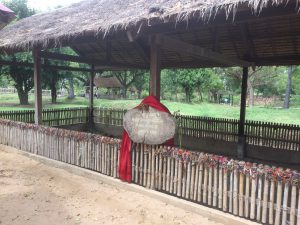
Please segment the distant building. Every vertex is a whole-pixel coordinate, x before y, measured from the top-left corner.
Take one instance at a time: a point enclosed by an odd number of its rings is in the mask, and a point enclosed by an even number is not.
[[[16,17],[14,12],[2,4],[0,2],[0,29],[1,29],[14,19]]]

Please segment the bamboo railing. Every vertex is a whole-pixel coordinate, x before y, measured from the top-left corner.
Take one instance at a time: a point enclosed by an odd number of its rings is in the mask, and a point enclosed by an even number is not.
[[[296,171],[247,162],[239,161],[216,155],[190,151],[163,146],[152,146],[133,143],[131,148],[132,168],[132,182],[142,186],[176,196],[200,204],[209,206],[234,215],[257,221],[259,223],[279,225],[300,225],[300,174]],[[92,134],[60,129],[4,120],[0,120],[0,143],[14,147],[24,151],[92,170],[118,179],[118,171],[120,144],[120,140]]]
[[[245,127],[246,143],[251,145],[262,146],[278,149],[300,152],[300,126],[257,121],[246,121]],[[238,128],[239,120],[207,117],[180,115],[175,115],[177,121],[177,125],[180,129],[178,131],[179,135],[183,135],[198,138],[211,138],[217,140],[234,142],[238,142]],[[95,122],[112,125],[122,126],[123,116],[127,110],[106,108],[95,108]]]
[[[300,152],[300,126],[256,121],[246,121],[245,127],[246,143],[250,145],[262,146],[296,152]],[[238,140],[238,120],[230,119],[223,119],[207,117],[190,116],[182,115],[176,115],[178,129],[179,135],[188,136],[198,138],[209,138],[222,141],[237,142]],[[43,125],[52,126],[72,125],[79,123],[86,123],[88,120],[88,108],[67,108],[63,109],[43,109]],[[94,108],[94,121],[98,123],[117,126],[123,126],[123,116],[127,110],[120,109],[104,108]],[[0,118],[29,123],[34,123],[34,110],[27,110],[25,111],[0,111]]]
[[[74,108],[52,109],[43,109],[42,113],[42,117],[43,125],[50,126],[54,126],[69,125],[81,123],[87,123],[88,119],[88,110],[87,106],[82,108]],[[18,121],[28,123],[34,123],[34,110],[13,110],[9,111],[0,111],[0,118],[14,121]]]

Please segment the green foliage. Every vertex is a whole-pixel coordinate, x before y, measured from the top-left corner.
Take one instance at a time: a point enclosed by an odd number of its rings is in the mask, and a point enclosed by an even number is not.
[[[211,92],[211,93],[222,90],[223,86],[222,82],[220,78],[213,69],[182,69],[178,70],[163,70],[162,73],[161,84],[162,82],[162,96],[167,99],[170,99],[178,101],[180,98],[180,93],[182,90],[185,94],[185,102],[192,102],[195,92],[197,91],[200,97],[200,101],[203,101],[202,96],[203,92]]]

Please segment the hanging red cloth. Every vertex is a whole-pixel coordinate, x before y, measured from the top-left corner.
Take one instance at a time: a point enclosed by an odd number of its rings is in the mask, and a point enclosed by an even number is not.
[[[120,154],[119,163],[119,176],[122,181],[126,181],[130,183],[132,181],[131,170],[131,156],[130,152],[131,146],[131,140],[126,130],[123,130],[122,141]],[[159,111],[166,112],[170,114],[171,114],[167,107],[166,107],[162,104],[153,96],[148,96],[135,108],[138,108],[143,105],[147,105]],[[170,139],[164,144],[166,145],[173,146],[174,144],[174,139]]]

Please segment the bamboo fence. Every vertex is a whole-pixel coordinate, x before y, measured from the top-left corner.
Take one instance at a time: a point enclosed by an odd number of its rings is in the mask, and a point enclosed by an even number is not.
[[[258,146],[262,146],[296,152],[300,152],[300,126],[256,121],[246,121],[245,127],[246,143],[250,145]],[[230,119],[223,119],[207,117],[190,116],[182,115],[176,115],[178,130],[179,135],[200,138],[209,138],[217,140],[232,142],[238,142],[238,120]],[[88,122],[88,108],[66,108],[64,109],[44,109],[42,117],[43,119],[43,125],[54,126],[69,125]],[[108,125],[121,126],[123,125],[123,116],[127,110],[120,109],[104,108],[94,108],[94,122]],[[34,110],[27,110],[25,111],[4,111],[0,112],[0,118],[29,123],[34,123]]]
[[[265,165],[233,160],[226,157],[216,155],[190,151],[158,145],[152,146],[133,143],[131,148],[132,168],[132,182],[145,187],[162,192],[200,204],[215,208],[228,213],[256,221],[263,224],[286,225],[300,225],[300,174],[296,171],[273,167]],[[118,179],[118,171],[120,144],[121,140],[92,134],[60,129],[4,120],[0,120],[0,143],[14,147],[24,151],[92,170]]]
[[[50,126],[56,126],[69,125],[81,123],[87,123],[88,121],[88,112],[89,112],[87,107],[82,107],[84,108],[75,108],[53,109],[43,109],[42,114],[43,121],[43,125]],[[18,121],[26,123],[34,123],[34,114],[35,114],[34,110],[13,110],[9,111],[0,111],[0,118],[14,121]]]

